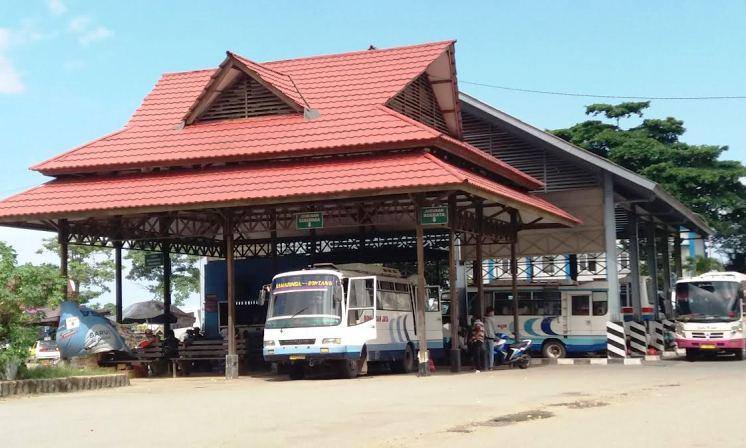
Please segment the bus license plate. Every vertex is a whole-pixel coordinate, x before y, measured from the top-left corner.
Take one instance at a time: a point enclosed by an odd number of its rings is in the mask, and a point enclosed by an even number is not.
[[[701,347],[699,348],[704,349],[716,349],[716,346],[712,344],[703,344],[699,346]]]
[[[291,361],[298,360],[303,360],[305,359],[305,355],[290,355],[289,358]]]

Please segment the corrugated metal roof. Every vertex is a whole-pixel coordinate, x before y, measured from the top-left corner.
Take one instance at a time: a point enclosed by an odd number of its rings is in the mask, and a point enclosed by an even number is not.
[[[182,126],[182,120],[215,74],[215,70],[164,74],[123,129],[32,167],[45,174],[54,175],[157,166],[171,166],[239,160],[250,160],[318,153],[343,153],[392,147],[437,146],[527,188],[540,188],[541,182],[474,147],[386,108],[384,104],[410,82],[425,71],[431,63],[453,46],[453,40],[384,50],[373,50],[271,62],[259,64],[238,56],[233,56],[296,102],[302,102],[321,112],[319,119],[307,120],[300,114],[235,119]]]
[[[157,211],[176,206],[180,208],[222,206],[260,202],[308,200],[320,196],[331,197],[335,195],[354,196],[413,192],[426,188],[431,190],[456,188],[475,191],[485,197],[493,197],[528,208],[539,214],[568,225],[579,223],[576,218],[544,200],[451,165],[424,151],[418,150],[409,153],[386,154],[307,161],[294,160],[248,164],[239,166],[202,169],[189,169],[115,176],[92,176],[81,178],[59,178],[0,202],[0,221],[10,222],[23,219],[47,219],[63,216],[109,213],[125,213],[129,211]]]

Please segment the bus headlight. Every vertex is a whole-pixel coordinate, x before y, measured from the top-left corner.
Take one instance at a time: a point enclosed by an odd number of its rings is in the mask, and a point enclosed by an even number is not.
[[[266,347],[274,347],[275,345],[275,341],[273,340],[266,340],[263,342],[263,346]]]
[[[325,338],[323,339],[322,340],[322,344],[341,344],[341,338]]]

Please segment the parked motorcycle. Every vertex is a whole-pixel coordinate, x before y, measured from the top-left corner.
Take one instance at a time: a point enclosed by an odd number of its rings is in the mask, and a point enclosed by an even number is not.
[[[504,365],[516,366],[522,369],[526,369],[530,364],[529,348],[531,345],[532,341],[528,339],[522,341],[516,344],[512,345],[508,343],[509,335],[502,333],[497,333],[494,348],[495,366]]]

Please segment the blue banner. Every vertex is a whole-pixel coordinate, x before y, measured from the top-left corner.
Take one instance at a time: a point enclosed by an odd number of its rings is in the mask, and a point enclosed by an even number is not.
[[[66,301],[61,304],[60,320],[56,335],[56,340],[62,358],[69,358],[110,351],[129,351],[122,337],[111,322],[106,318],[85,307],[80,307],[74,302]]]

